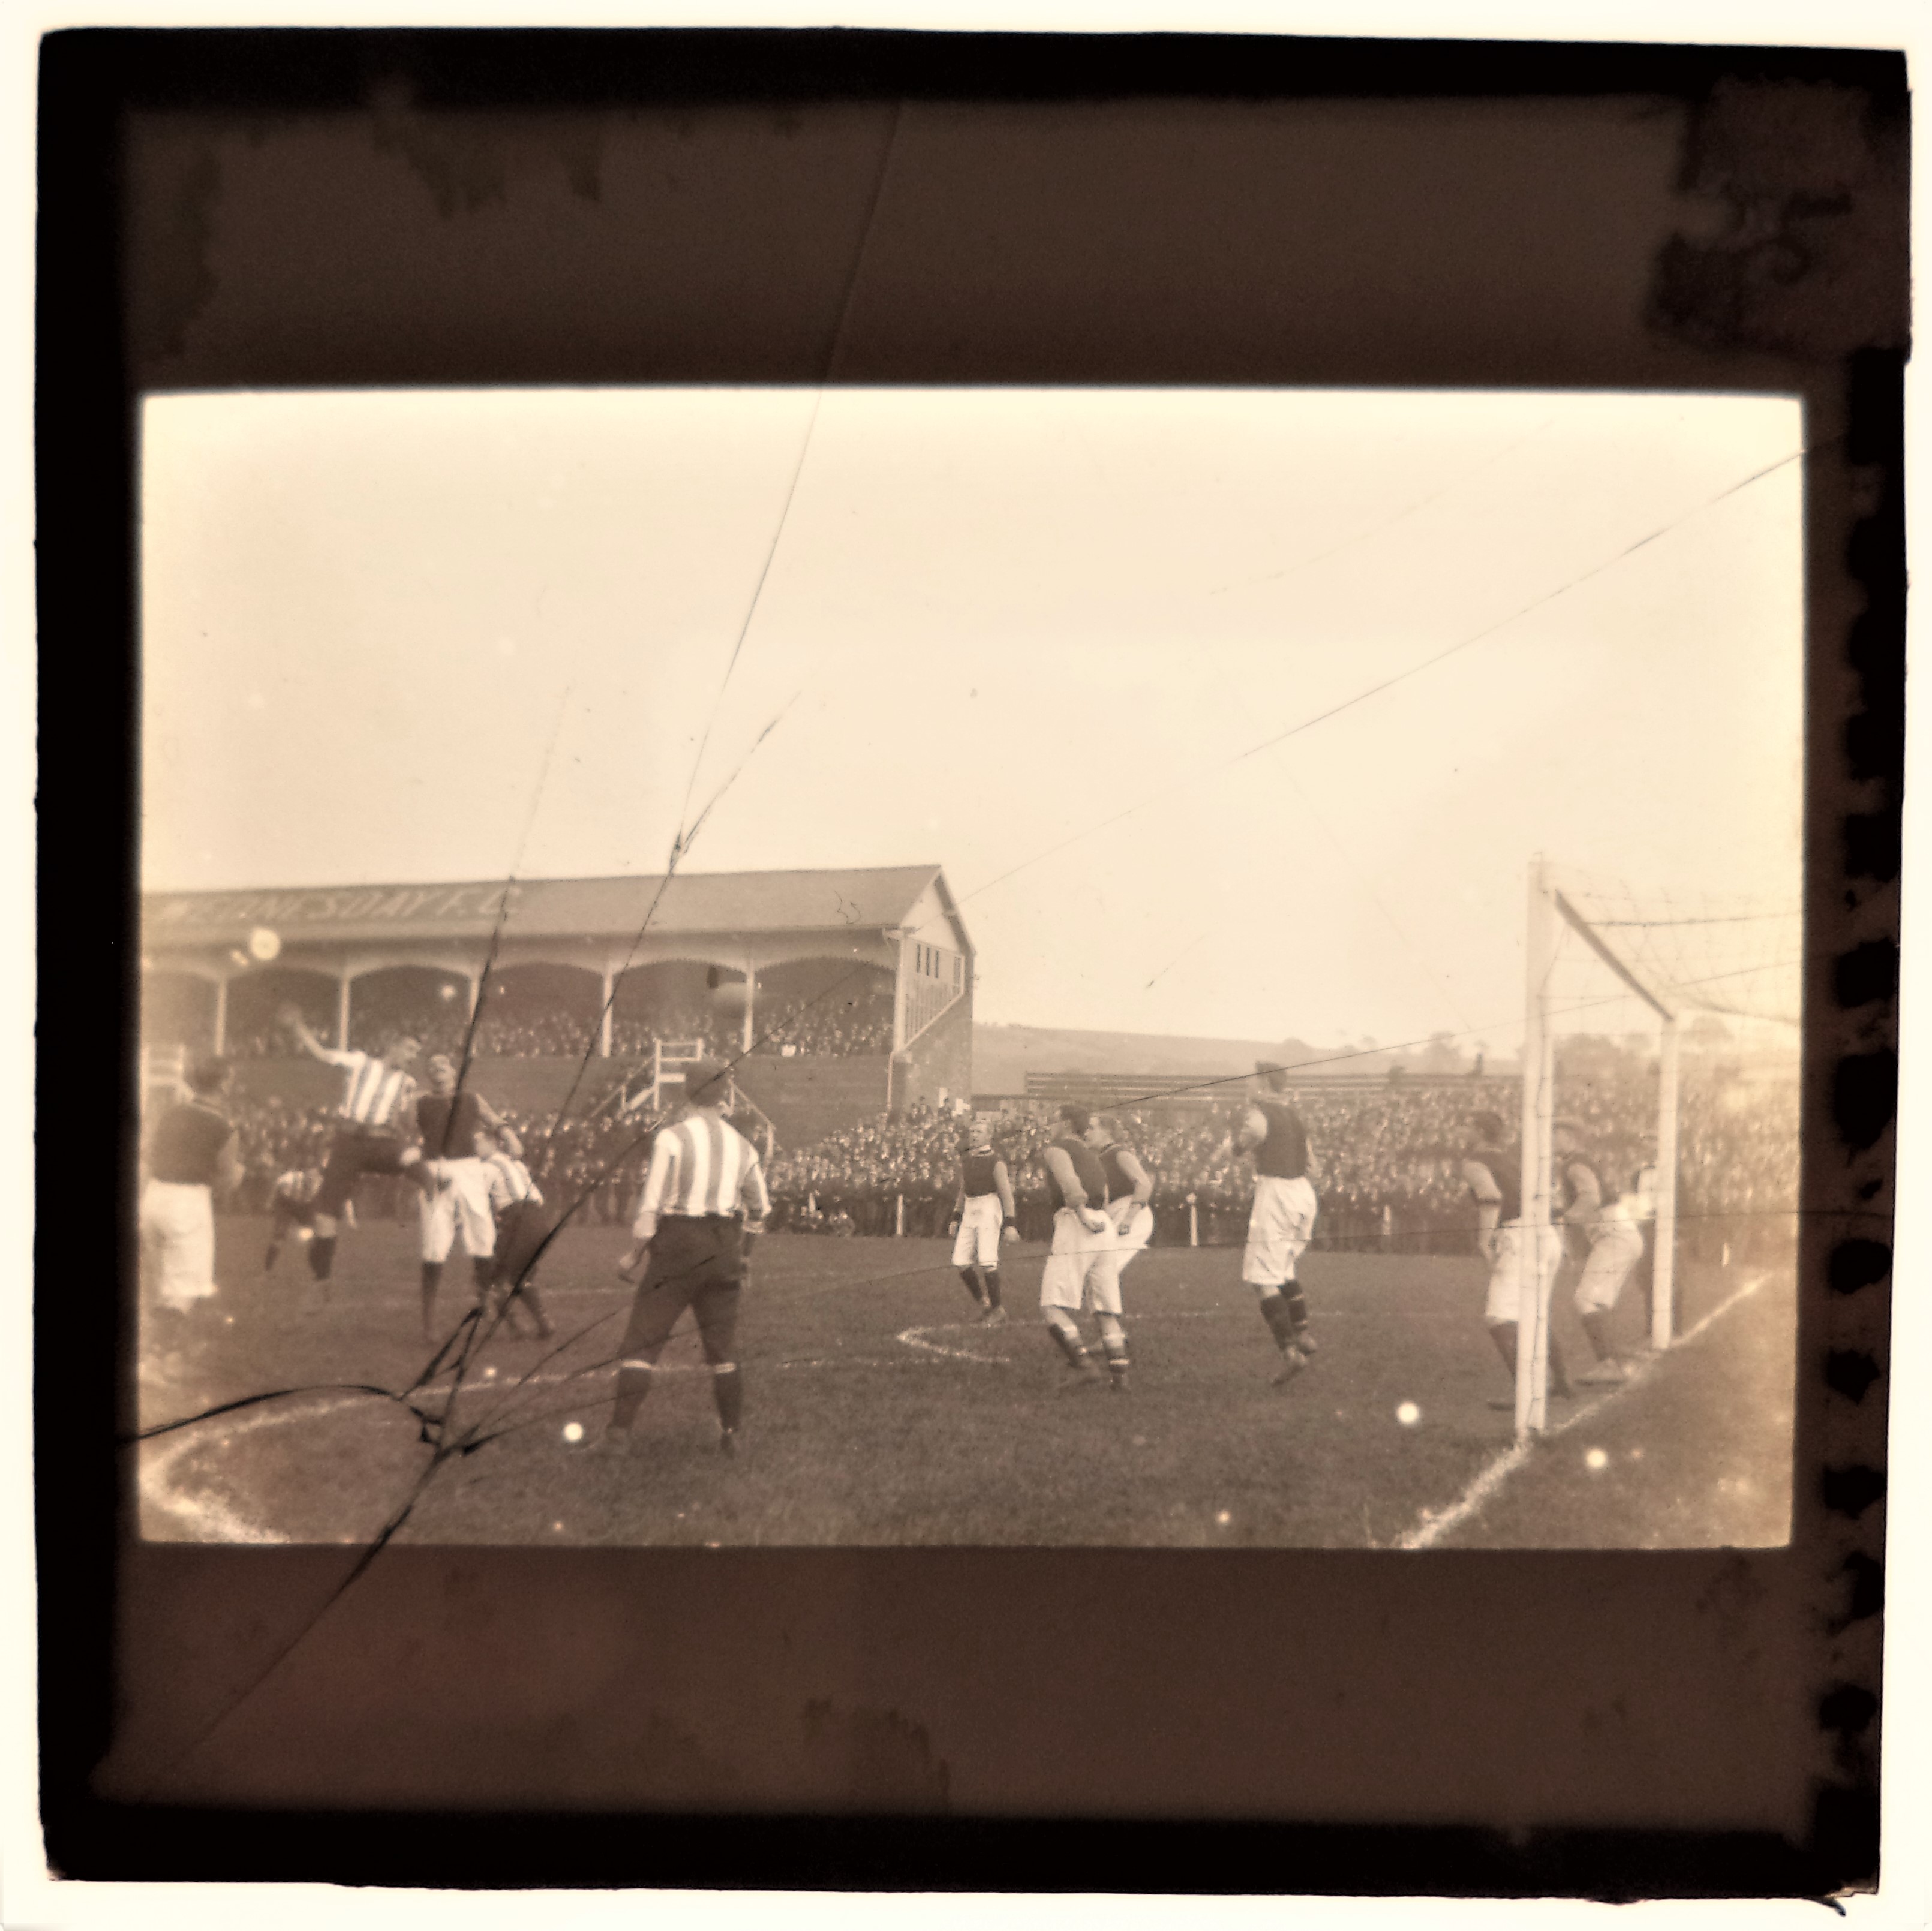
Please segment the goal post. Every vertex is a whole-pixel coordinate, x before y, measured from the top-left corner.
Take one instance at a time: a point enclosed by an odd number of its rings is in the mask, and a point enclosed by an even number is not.
[[[1557,1266],[1543,1263],[1558,1228],[1553,1137],[1556,1118],[1556,964],[1564,931],[1573,933],[1616,980],[1654,1015],[1660,1026],[1654,1161],[1651,1186],[1640,1189],[1653,1231],[1649,1343],[1659,1351],[1669,1346],[1675,1333],[1675,1265],[1680,1071],[1678,1011],[1664,988],[1622,952],[1557,885],[1549,860],[1539,855],[1529,863],[1526,936],[1526,990],[1522,1088],[1520,1188],[1525,1237],[1519,1285],[1515,1421],[1520,1441],[1546,1429],[1552,1302]]]

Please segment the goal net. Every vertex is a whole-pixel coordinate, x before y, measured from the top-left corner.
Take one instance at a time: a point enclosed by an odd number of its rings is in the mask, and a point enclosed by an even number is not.
[[[1782,1242],[1795,1257],[1802,923],[1796,905],[1638,889],[1537,859],[1529,866],[1521,1141],[1524,1266],[1520,1285],[1516,1420],[1520,1438],[1547,1426],[1552,1321],[1558,1238],[1570,1243],[1571,1280],[1589,1268],[1582,1300],[1613,1300],[1588,1310],[1590,1348],[1666,1350],[1680,1331],[1682,1261],[1687,1252],[1729,1264],[1735,1243],[1762,1259]],[[1565,1225],[1565,1167],[1556,1148],[1558,1125],[1598,1176],[1601,1197],[1594,1229]]]

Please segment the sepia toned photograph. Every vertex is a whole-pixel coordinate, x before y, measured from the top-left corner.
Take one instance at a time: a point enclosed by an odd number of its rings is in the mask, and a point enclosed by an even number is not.
[[[140,410],[139,1534],[148,1542],[734,1547],[1664,1549],[1778,1549],[1792,1533],[1804,797],[1804,408],[1791,396],[1576,389],[634,387],[266,391],[151,394]]]

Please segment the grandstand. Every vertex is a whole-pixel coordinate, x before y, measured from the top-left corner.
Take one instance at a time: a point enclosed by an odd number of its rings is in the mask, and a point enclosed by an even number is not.
[[[143,1041],[221,1051],[243,1060],[243,1090],[304,1102],[318,1067],[288,1060],[274,1016],[284,1004],[298,1005],[322,1036],[340,1046],[370,1046],[393,1027],[407,1025],[436,1047],[458,1046],[475,1021],[474,1047],[492,1095],[529,1112],[557,1104],[586,1054],[592,1062],[592,1093],[655,1061],[660,1042],[692,1042],[739,1060],[740,1084],[788,1143],[808,1141],[860,1117],[970,1091],[974,948],[938,865],[878,868],[152,894],[142,902]],[[267,931],[280,943],[267,962],[250,947],[251,935]]]

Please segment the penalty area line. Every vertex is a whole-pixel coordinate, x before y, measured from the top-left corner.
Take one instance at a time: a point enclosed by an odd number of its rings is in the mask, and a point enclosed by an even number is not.
[[[1567,1432],[1646,1380],[1658,1363],[1694,1341],[1722,1316],[1756,1291],[1771,1276],[1767,1270],[1753,1276],[1673,1342],[1670,1349],[1640,1362],[1628,1378],[1541,1435],[1515,1443],[1484,1468],[1448,1508],[1439,1512],[1424,1511],[1417,1523],[1392,1546],[1403,1550],[1426,1549],[1475,1516],[1514,1472],[1528,1462],[1535,1446]]]

